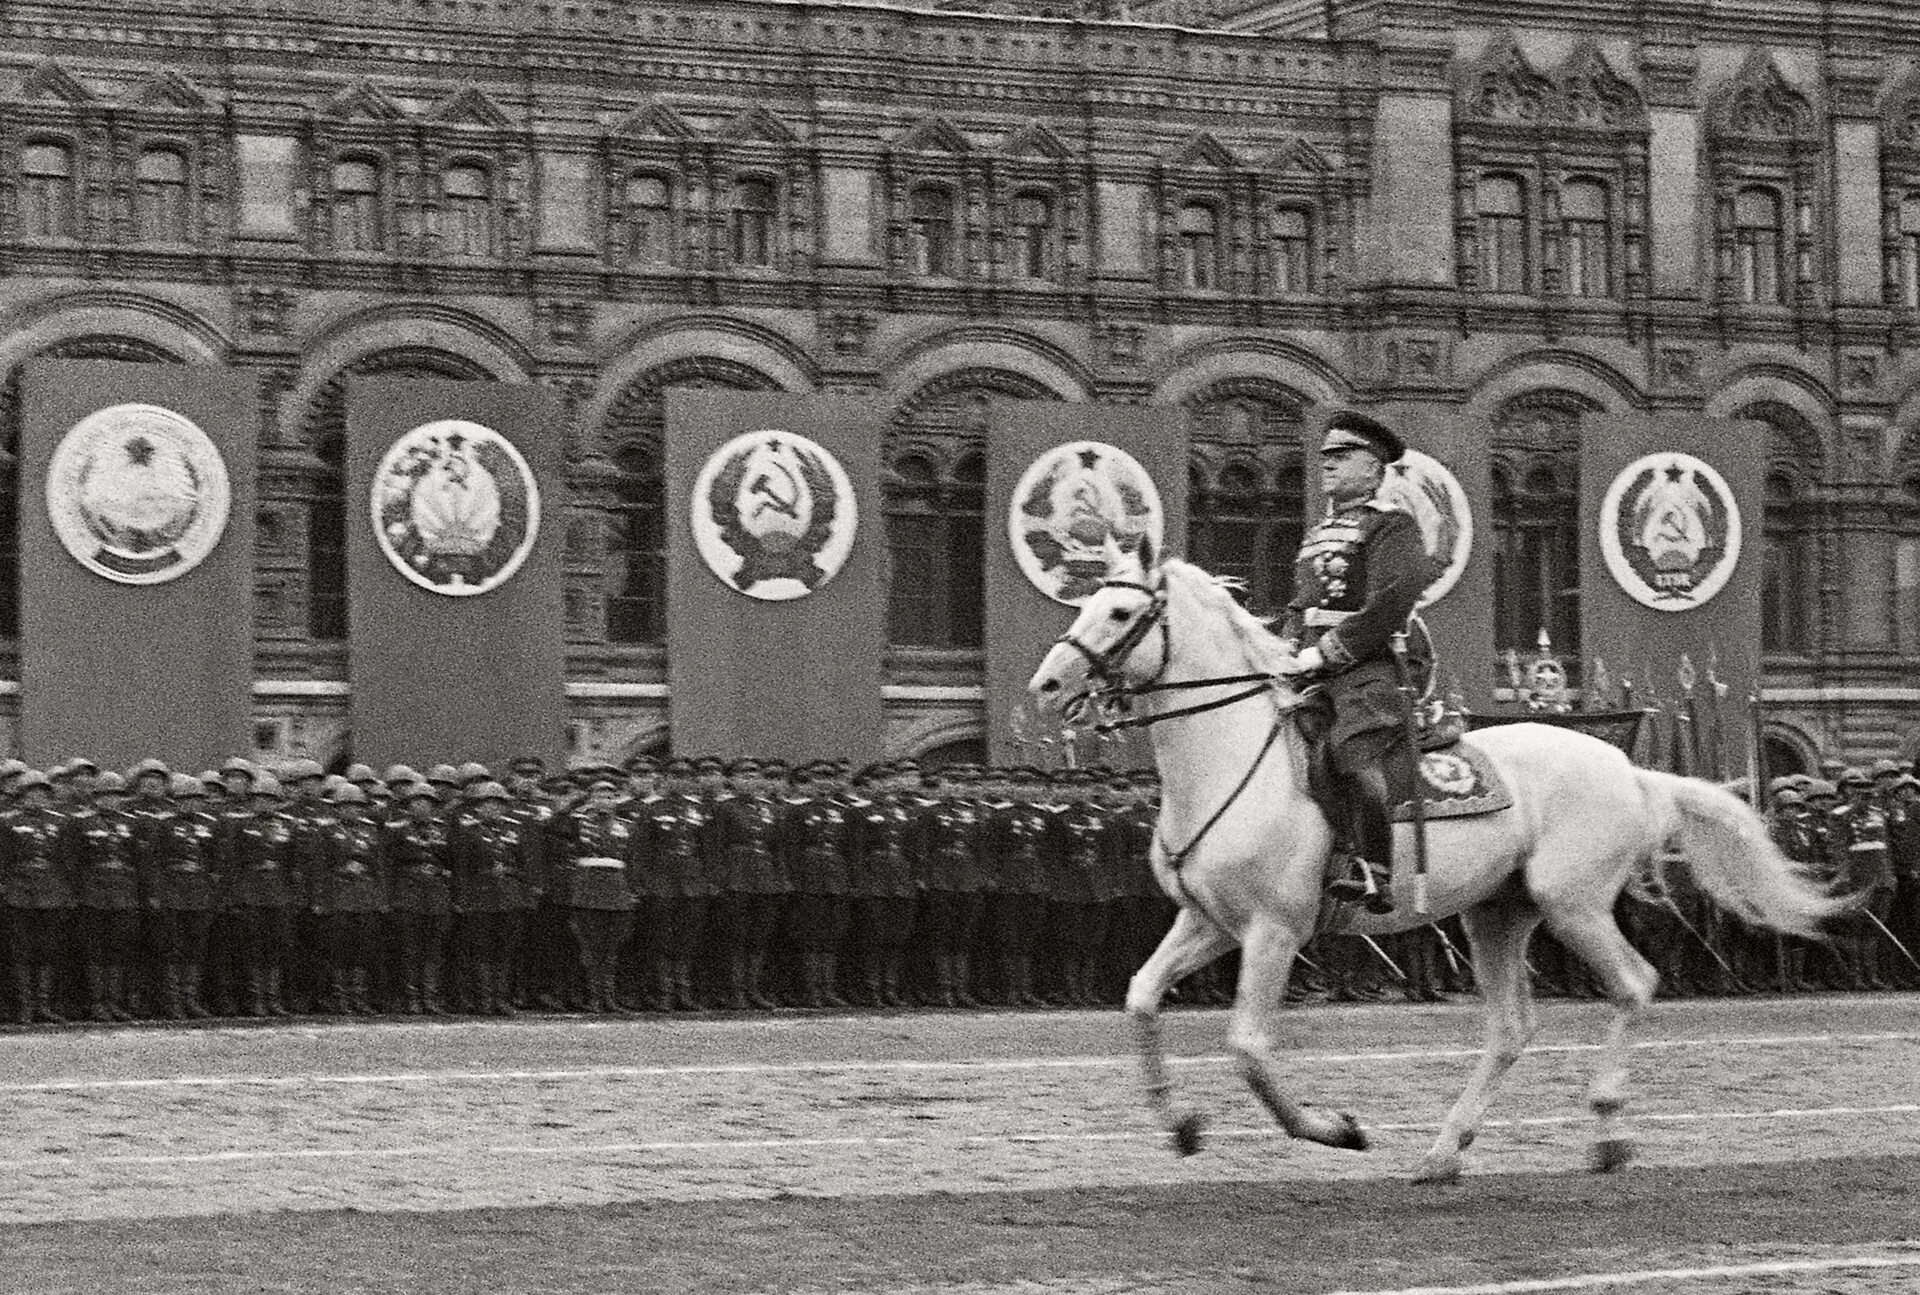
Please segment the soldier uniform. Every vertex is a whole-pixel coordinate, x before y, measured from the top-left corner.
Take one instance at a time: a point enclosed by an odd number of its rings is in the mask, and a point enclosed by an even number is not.
[[[468,972],[473,978],[475,1007],[482,1013],[514,1015],[509,973],[524,930],[527,915],[537,904],[541,892],[534,848],[525,825],[507,812],[511,796],[498,782],[486,782],[474,788],[471,812],[454,816],[451,826],[454,884],[453,895]]]
[[[1067,770],[1062,785],[1064,803],[1055,817],[1049,892],[1048,937],[1055,956],[1053,1002],[1068,1006],[1091,1006],[1095,1001],[1091,970],[1104,942],[1101,882],[1108,870],[1107,857],[1114,847],[1111,813],[1097,801],[1085,775]]]
[[[1335,897],[1362,900],[1374,911],[1389,912],[1392,850],[1388,761],[1410,766],[1414,754],[1404,748],[1404,705],[1390,648],[1392,635],[1404,631],[1432,572],[1416,520],[1375,495],[1338,498],[1331,487],[1327,514],[1305,537],[1296,562],[1295,591],[1280,638],[1298,648],[1297,662],[1305,677],[1322,686],[1335,711],[1329,739],[1333,763],[1345,781],[1356,871],[1333,885]],[[1332,418],[1320,452],[1328,481],[1342,481],[1354,462],[1370,457],[1384,466],[1399,460],[1406,447],[1392,431],[1364,414],[1340,413]]]
[[[219,823],[204,808],[204,789],[199,779],[181,775],[165,783],[172,802],[154,795],[154,777],[166,779],[165,766],[154,760],[135,767],[136,785],[145,785],[137,807],[140,868],[149,936],[161,973],[161,1011],[170,1019],[208,1016],[199,992],[210,925],[224,898],[225,853],[222,847]]]
[[[437,801],[433,788],[421,781],[400,785],[397,794],[405,816],[389,821],[384,828],[392,912],[399,941],[404,1010],[410,1014],[441,1014],[446,1009],[441,994],[441,977],[451,925],[452,903],[452,850],[450,825],[434,811]]]
[[[1836,892],[1850,899],[1854,910],[1841,928],[1840,948],[1845,962],[1846,989],[1889,989],[1880,971],[1885,922],[1891,911],[1894,885],[1886,817],[1873,798],[1872,780],[1864,771],[1848,768],[1839,781],[1845,800],[1829,812],[1830,832],[1828,842],[1829,865],[1836,880]]]
[[[1004,1001],[1010,1006],[1039,1006],[1043,1001],[1036,992],[1035,962],[1044,920],[1051,834],[1051,817],[1037,802],[1041,778],[1036,769],[1018,768],[1007,770],[1000,798],[984,800],[986,854],[993,882],[988,911]]]
[[[226,842],[228,885],[225,908],[237,915],[248,997],[246,1015],[286,1016],[289,1011],[285,998],[285,970],[291,946],[294,914],[306,910],[306,832],[301,821],[286,811],[284,794],[277,779],[261,777],[253,785],[253,814],[230,821]],[[317,925],[311,933],[318,947]]]
[[[1896,982],[1908,989],[1920,988],[1920,970],[1908,958],[1920,957],[1920,778],[1898,772],[1886,793],[1890,860],[1895,879],[1895,893],[1888,921],[1890,928],[1905,948]]]
[[[918,891],[911,855],[913,816],[897,780],[917,775],[918,770],[883,766],[866,771],[847,800],[853,836],[849,890],[852,896],[855,955],[864,976],[868,1002],[877,1007],[902,1007],[908,1005],[902,985],[906,952],[911,934]]]
[[[923,772],[923,795],[914,809],[913,857],[916,875],[923,887],[916,930],[918,943],[930,952],[934,985],[928,1000],[931,1005],[972,1007],[979,1005],[971,995],[969,954],[974,930],[980,913],[985,876],[981,857],[982,839],[980,815],[970,787],[957,778],[951,787],[938,769]]]
[[[66,947],[66,930],[75,901],[73,862],[67,815],[53,807],[53,783],[47,775],[33,770],[19,779],[20,805],[0,818],[0,912],[4,913],[19,1023],[64,1021],[55,1004],[56,963]]]
[[[736,1010],[774,1007],[765,980],[772,938],[779,929],[791,888],[780,843],[781,809],[761,780],[762,764],[754,759],[740,759],[727,769],[732,789],[714,802],[715,831],[722,849],[721,898],[716,902],[718,943],[726,962],[727,1004]]]
[[[66,829],[71,837],[82,948],[85,955],[90,1017],[97,1020],[122,1021],[131,1019],[126,976],[138,946],[139,884],[137,849],[138,820],[120,804],[125,784],[120,775],[108,771],[96,780],[97,803],[73,815]]]
[[[810,1008],[845,1008],[849,1004],[838,994],[838,960],[850,913],[850,849],[853,832],[848,805],[832,782],[834,770],[831,764],[819,763],[793,771],[793,794],[786,797],[784,836],[788,868],[794,887],[790,932],[801,961],[801,1001]]]
[[[1815,842],[1802,794],[1792,786],[1783,784],[1774,792],[1769,817],[1769,835],[1782,854],[1801,869],[1808,869],[1815,857]],[[1813,988],[1807,977],[1809,942],[1800,937],[1778,934],[1774,936],[1775,969],[1774,986],[1779,992],[1806,992]]]
[[[307,841],[310,872],[307,885],[311,910],[320,918],[320,936],[327,961],[332,1010],[367,1016],[374,1011],[369,995],[376,932],[389,903],[389,881],[382,829],[369,815],[366,794],[360,787],[350,784],[333,794],[338,817],[312,830]]]
[[[589,783],[587,803],[554,816],[548,826],[548,844],[553,866],[550,884],[564,884],[568,898],[568,920],[587,987],[587,1011],[600,1014],[623,1011],[616,982],[619,954],[633,931],[633,874],[636,828],[633,819],[616,807],[617,780],[602,776]]]
[[[637,826],[635,889],[639,903],[640,942],[650,961],[652,991],[647,1004],[657,1010],[697,1010],[701,1004],[694,985],[694,964],[713,888],[702,866],[702,851],[710,828],[706,806],[692,786],[693,762],[677,758],[666,765],[667,787],[647,794],[631,807]]]

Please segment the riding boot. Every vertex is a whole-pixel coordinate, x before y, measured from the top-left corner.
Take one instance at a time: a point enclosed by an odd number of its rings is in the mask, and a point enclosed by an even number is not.
[[[673,1006],[681,1010],[692,1011],[704,1010],[705,1005],[695,990],[692,961],[688,959],[680,959],[674,965]]]
[[[778,1004],[763,990],[763,985],[767,956],[763,953],[756,952],[748,958],[747,995],[749,1003],[754,1007],[761,1010],[773,1010]]]
[[[978,1008],[981,1004],[970,992],[971,973],[970,954],[965,951],[952,955],[955,998],[957,1006],[964,1008]]]
[[[201,994],[202,968],[198,963],[185,963],[180,968],[181,1005],[188,1019],[207,1019],[213,1014],[204,1004]]]
[[[728,971],[728,994],[725,1004],[729,1009],[736,1011],[746,1011],[749,1006],[747,995],[747,958],[743,952],[735,952],[730,956]]]
[[[283,998],[284,978],[284,969],[279,967],[271,967],[265,973],[266,991],[266,1009],[269,1015],[278,1018],[285,1018],[292,1014]]]
[[[512,995],[510,968],[504,964],[495,963],[487,965],[488,989],[488,1013],[497,1016],[510,1017],[518,1014]]]
[[[131,1016],[126,1007],[124,987],[124,969],[117,965],[108,965],[102,968],[105,985],[104,1003],[108,1021],[119,1022],[130,1020]]]
[[[356,968],[351,972],[350,985],[353,1012],[360,1016],[371,1016],[376,1014],[376,1009],[370,1000],[371,984],[370,970],[363,968]]]
[[[405,1015],[416,1016],[423,1015],[426,1011],[423,990],[419,973],[416,969],[410,967],[405,970],[401,989],[402,1011]]]
[[[186,1016],[182,999],[182,966],[176,963],[165,963],[161,969],[161,989],[159,1013],[164,1019],[181,1020]]]
[[[1360,903],[1368,912],[1383,914],[1394,909],[1391,891],[1393,844],[1390,797],[1385,770],[1375,763],[1347,771],[1349,824],[1354,845],[1347,875],[1334,879],[1327,891],[1338,901]]]
[[[67,1018],[55,1009],[55,968],[43,965],[37,969],[36,980],[35,1015],[40,1021],[51,1024],[67,1024]]]
[[[437,1016],[445,1015],[447,1011],[441,992],[441,970],[438,965],[423,964],[420,969],[419,990],[421,1004],[426,1014]]]
[[[86,1020],[105,1022],[112,1019],[108,1008],[107,971],[103,965],[89,962],[84,970],[88,989],[88,1001],[86,1009]]]

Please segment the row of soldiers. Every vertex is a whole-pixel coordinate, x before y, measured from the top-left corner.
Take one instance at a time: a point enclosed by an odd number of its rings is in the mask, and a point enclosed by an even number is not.
[[[122,775],[76,759],[46,772],[0,763],[0,904],[19,1020],[59,1021],[84,979],[84,1015],[114,1021],[141,1008],[166,1017],[370,1010],[511,1012],[518,1005],[595,1010],[846,1005],[848,991],[873,1006],[1109,1001],[1163,932],[1172,912],[1144,866],[1155,813],[1151,779],[1104,771],[918,767],[912,760],[852,771],[843,764],[637,758],[622,768],[594,766],[551,777],[537,758],[516,759],[500,780],[482,765],[351,769],[333,778],[309,760],[271,772],[242,759],[193,777],[148,760]]]

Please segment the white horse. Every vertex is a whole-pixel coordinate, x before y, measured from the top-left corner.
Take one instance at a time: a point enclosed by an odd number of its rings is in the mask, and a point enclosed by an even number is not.
[[[1230,1045],[1251,1088],[1290,1136],[1361,1151],[1368,1142],[1352,1115],[1308,1106],[1288,1094],[1275,1048],[1284,993],[1295,956],[1316,930],[1332,838],[1328,821],[1306,791],[1304,741],[1290,715],[1301,699],[1287,678],[1296,669],[1284,645],[1217,580],[1192,564],[1170,559],[1151,571],[1115,550],[1116,567],[1035,673],[1028,688],[1042,706],[1059,706],[1088,687],[1131,694],[1148,722],[1164,794],[1151,860],[1158,882],[1181,907],[1167,936],[1130,982],[1126,1008],[1135,1025],[1149,1101],[1184,1155],[1199,1147],[1199,1118],[1173,1109],[1157,1016],[1171,985],[1237,945],[1242,951]],[[1519,723],[1474,733],[1468,740],[1488,756],[1513,793],[1511,809],[1428,824],[1431,912],[1410,912],[1411,828],[1396,827],[1397,909],[1381,916],[1356,913],[1348,930],[1364,935],[1406,930],[1458,913],[1464,922],[1485,1007],[1485,1051],[1419,1168],[1421,1182],[1457,1179],[1495,1087],[1537,1031],[1524,949],[1541,921],[1598,976],[1613,1007],[1599,1064],[1586,1096],[1598,1125],[1590,1163],[1601,1172],[1624,1165],[1632,1149],[1621,1119],[1627,1096],[1628,1029],[1654,995],[1657,976],[1613,921],[1613,904],[1635,869],[1654,865],[1672,839],[1705,893],[1746,921],[1810,935],[1838,906],[1775,848],[1758,814],[1712,783],[1634,767],[1617,748],[1573,730]]]

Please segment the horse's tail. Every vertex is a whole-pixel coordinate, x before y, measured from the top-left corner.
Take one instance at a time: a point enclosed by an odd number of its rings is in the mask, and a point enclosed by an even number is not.
[[[1696,882],[1718,904],[1748,921],[1792,934],[1811,935],[1844,905],[1777,848],[1761,815],[1739,797],[1713,782],[1640,768],[1636,773],[1655,818],[1672,841]]]

